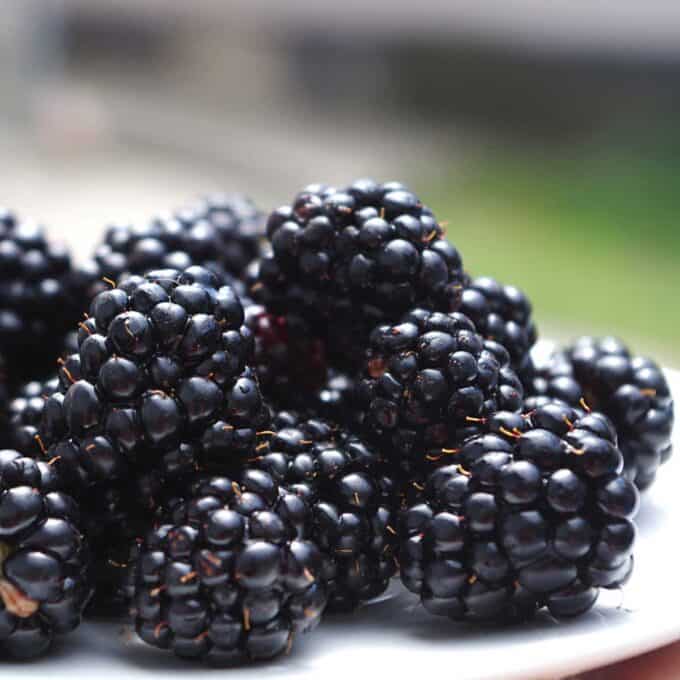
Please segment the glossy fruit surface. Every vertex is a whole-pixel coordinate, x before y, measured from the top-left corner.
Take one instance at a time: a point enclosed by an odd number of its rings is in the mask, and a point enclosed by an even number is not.
[[[487,422],[487,432],[464,443],[454,464],[435,470],[401,519],[401,580],[411,590],[419,594],[427,610],[456,619],[510,622],[528,618],[544,606],[558,619],[582,615],[594,605],[600,588],[615,588],[625,583],[633,568],[634,518],[639,505],[636,487],[622,475],[623,461],[611,423],[602,414],[579,412],[562,403],[550,403],[523,417],[502,413]]]
[[[363,372],[356,389],[356,406],[365,436],[377,445],[406,478],[414,479],[424,468],[445,464],[446,456],[454,454],[462,442],[483,429],[484,419],[499,410],[519,411],[522,406],[523,389],[520,380],[510,366],[509,354],[502,345],[482,338],[469,318],[460,313],[445,314],[416,308],[405,315],[399,324],[378,326],[372,333]]]
[[[253,461],[254,465],[265,470],[309,506],[309,514],[301,528],[302,535],[318,546],[326,559],[324,577],[329,593],[329,606],[336,610],[350,610],[384,592],[396,570],[396,514],[398,499],[396,483],[387,466],[374,448],[368,445],[360,438],[337,426],[318,419],[303,419],[291,413],[282,412],[275,419],[276,433]]]
[[[148,644],[173,651],[179,657],[204,660],[215,665],[230,665],[267,660],[290,650],[296,635],[311,630],[318,624],[326,603],[326,594],[321,578],[323,563],[320,551],[313,543],[297,538],[297,530],[287,508],[299,504],[267,474],[257,470],[244,470],[238,483],[223,477],[211,477],[198,480],[186,496],[169,504],[160,522],[148,534],[134,556],[135,587],[133,611],[137,633]]]
[[[672,454],[671,438],[674,421],[674,405],[668,384],[661,368],[652,359],[634,356],[622,342],[614,338],[602,338],[582,337],[564,351],[555,353],[539,370],[533,384],[532,393],[534,397],[528,404],[530,408],[545,398],[558,399],[577,407],[584,403],[590,408],[597,409],[609,416],[617,429],[620,447],[625,459],[626,474],[642,490],[651,485],[659,468]]]
[[[69,633],[79,625],[82,613],[92,593],[90,578],[90,551],[82,530],[80,511],[74,500],[60,490],[61,486],[54,469],[45,463],[39,463],[12,450],[0,450],[0,652],[15,658],[26,659],[41,655],[48,650],[55,636]]]

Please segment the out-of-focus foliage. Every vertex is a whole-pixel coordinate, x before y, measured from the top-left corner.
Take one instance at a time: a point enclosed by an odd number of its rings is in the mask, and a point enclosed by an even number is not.
[[[447,233],[465,255],[466,265],[474,274],[488,274],[523,287],[533,299],[538,319],[548,321],[565,333],[615,333],[636,343],[645,351],[661,351],[664,357],[679,360],[680,302],[680,140],[671,136],[642,147],[619,142],[577,148],[560,147],[549,151],[494,150],[461,168],[459,164],[436,182],[434,193],[420,186],[440,219],[448,221]]]

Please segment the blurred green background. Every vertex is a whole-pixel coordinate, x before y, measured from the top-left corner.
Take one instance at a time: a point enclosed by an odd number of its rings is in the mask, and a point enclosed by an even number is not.
[[[680,333],[680,261],[680,142],[671,128],[664,142],[654,139],[633,145],[618,137],[550,153],[517,148],[491,149],[471,160],[464,171],[454,167],[435,180],[435,187],[422,181],[423,192],[429,192],[435,213],[448,222],[447,233],[464,254],[466,265],[475,275],[491,274],[503,281],[521,286],[531,297],[538,320],[545,320],[559,337],[583,333],[614,334],[672,361],[680,356],[676,343]]]
[[[211,190],[237,190],[251,195],[266,211],[284,202],[308,182],[346,183],[359,176],[408,181],[435,210],[472,273],[490,275],[523,288],[532,299],[541,334],[563,341],[582,333],[618,335],[668,364],[680,366],[680,316],[676,299],[680,278],[680,6],[660,0],[622,0],[616,5],[578,0],[550,4],[516,0],[510,13],[502,0],[479,3],[374,0],[351,12],[342,4],[309,0],[286,4],[273,0],[197,0],[191,3],[139,0],[93,3],[83,0],[6,0],[0,30],[0,155],[2,162],[0,202],[41,223],[71,245],[77,257],[87,257],[109,221],[142,221]]]

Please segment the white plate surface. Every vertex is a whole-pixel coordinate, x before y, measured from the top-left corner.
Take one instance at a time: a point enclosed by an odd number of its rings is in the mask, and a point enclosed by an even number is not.
[[[580,620],[560,624],[545,616],[515,629],[479,629],[428,615],[418,604],[417,599],[395,582],[392,595],[369,605],[353,615],[327,618],[316,631],[297,640],[291,655],[268,664],[243,669],[211,670],[201,665],[184,662],[167,653],[142,644],[120,623],[88,622],[62,641],[50,657],[25,665],[4,666],[17,680],[72,680],[102,678],[133,680],[190,677],[205,673],[233,678],[293,678],[297,680],[356,680],[364,678],[418,680],[425,677],[465,680],[563,677],[630,657],[680,639],[680,578],[678,574],[680,548],[675,518],[680,518],[680,431],[675,433],[676,456],[665,465],[656,484],[644,495],[638,521],[635,572],[623,591],[604,592],[594,610]],[[680,394],[680,372],[667,371],[673,394]]]

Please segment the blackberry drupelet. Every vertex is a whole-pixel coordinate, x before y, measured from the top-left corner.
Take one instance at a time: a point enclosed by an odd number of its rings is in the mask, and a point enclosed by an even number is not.
[[[352,369],[372,328],[379,323],[393,322],[414,305],[451,312],[459,307],[463,281],[462,263],[458,250],[446,240],[442,229],[430,210],[403,185],[393,182],[379,184],[370,180],[360,180],[341,190],[323,185],[310,185],[297,194],[292,204],[275,210],[267,220],[267,235],[271,241],[273,254],[262,256],[251,291],[255,299],[277,314],[292,311],[302,314],[323,337],[335,366]]]
[[[81,531],[79,509],[74,500],[59,490],[60,486],[54,470],[48,465],[23,456],[15,451],[3,449],[0,453],[0,654],[23,659],[41,655],[50,647],[54,636],[68,633],[79,625],[82,612],[91,594],[89,567],[89,549]]]
[[[573,346],[555,354],[539,369],[533,388],[534,398],[527,403],[530,407],[544,397],[561,400],[572,405],[578,405],[583,398],[588,406],[603,412],[614,421],[618,434],[620,447],[624,457],[626,474],[642,490],[651,485],[659,468],[672,454],[671,438],[674,420],[674,406],[669,387],[661,368],[652,359],[634,356],[622,342],[614,338],[581,337]]]
[[[103,544],[99,565],[117,565],[129,539],[143,529],[164,492],[172,487],[172,483],[199,466],[207,470],[238,469],[255,448],[259,431],[269,429],[270,413],[262,399],[257,380],[247,363],[252,351],[252,334],[243,324],[243,308],[231,287],[220,286],[216,276],[204,268],[192,267],[184,271],[162,270],[125,280],[116,288],[99,294],[92,303],[90,317],[79,330],[79,353],[61,368],[67,384],[46,401],[38,443],[47,458],[53,460],[69,489],[82,505],[85,516],[92,519],[93,545]],[[97,568],[98,595],[116,587],[109,570]]]
[[[322,578],[322,555],[313,543],[297,538],[298,514],[305,515],[304,503],[278,487],[272,478],[262,471],[245,469],[238,484],[222,476],[197,481],[188,496],[169,508],[161,523],[151,530],[136,554],[134,612],[137,634],[150,645],[172,650],[180,657],[205,660],[216,665],[229,665],[270,659],[289,650],[295,635],[311,630],[318,624],[327,600]]]
[[[558,619],[582,615],[595,604],[600,588],[617,588],[626,581],[632,570],[635,527],[632,521],[638,506],[637,488],[622,475],[623,457],[617,448],[614,428],[604,415],[593,413],[583,414],[562,403],[550,403],[525,417],[503,412],[488,420],[488,433],[467,441],[457,458],[460,463],[437,469],[429,478],[420,500],[403,513],[401,526],[400,575],[407,588],[420,595],[423,604],[431,613],[462,619],[499,622],[527,619],[544,606]]]
[[[7,382],[13,387],[31,378],[39,378],[49,371],[61,349],[64,335],[76,322],[83,310],[76,307],[79,301],[69,254],[67,250],[48,240],[42,228],[31,223],[19,221],[13,213],[0,209],[0,354],[4,358]]]
[[[443,465],[465,439],[480,431],[484,418],[499,410],[519,411],[522,406],[523,390],[520,380],[510,366],[510,355],[502,345],[482,338],[469,318],[460,313],[445,314],[416,309],[405,315],[399,325],[381,325],[372,332],[363,375],[356,388],[356,406],[365,436],[378,445],[407,479],[415,479],[429,467]]]
[[[463,291],[460,311],[472,320],[480,334],[485,338],[502,344],[509,352],[512,366],[528,391],[535,372],[530,351],[537,338],[537,330],[532,318],[531,303],[523,292],[514,286],[504,285],[489,277],[479,277],[468,281]]]
[[[91,261],[79,270],[86,288],[88,301],[108,287],[104,278],[117,282],[131,274],[142,275],[149,271],[165,268],[185,269],[192,265],[205,266],[228,282],[243,275],[248,264],[258,256],[261,242],[265,235],[263,217],[250,200],[240,195],[219,194],[208,197],[170,215],[156,218],[143,227],[113,226],[107,230],[103,243],[97,248]]]
[[[350,375],[328,368],[327,377],[323,385],[306,398],[305,406],[303,410],[311,417],[321,418],[351,429],[356,425],[356,419],[354,411],[353,398],[356,388],[356,380]]]
[[[269,443],[253,461],[254,465],[265,470],[290,491],[304,500],[311,511],[302,534],[319,547],[327,559],[324,578],[329,590],[329,608],[346,611],[384,592],[396,570],[395,554],[397,543],[395,511],[398,505],[396,485],[377,453],[356,436],[324,421],[316,419],[303,420],[293,413],[282,412],[274,419],[278,430]]]

